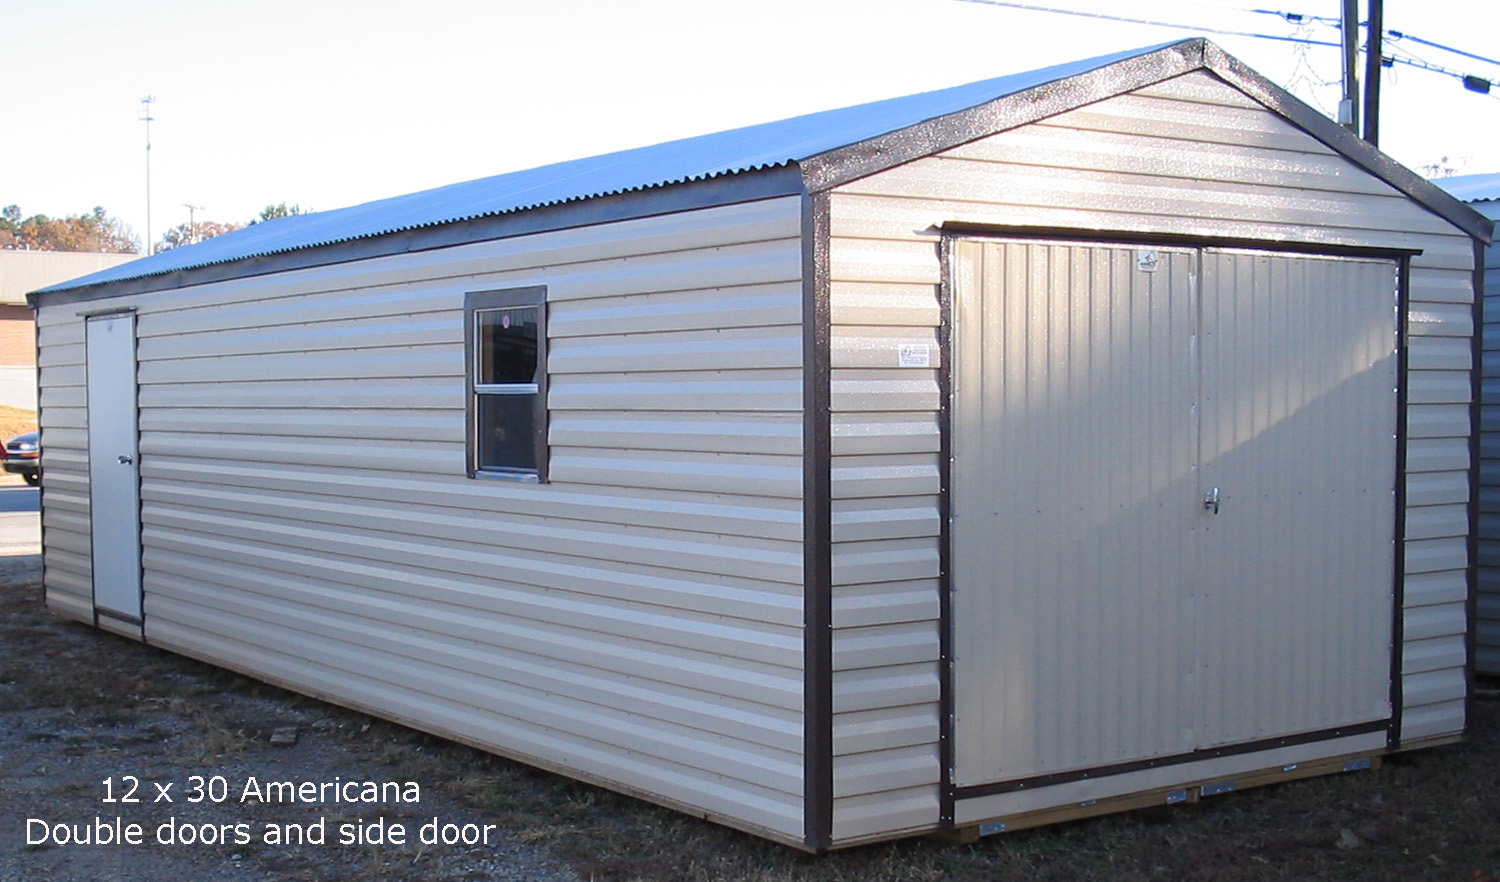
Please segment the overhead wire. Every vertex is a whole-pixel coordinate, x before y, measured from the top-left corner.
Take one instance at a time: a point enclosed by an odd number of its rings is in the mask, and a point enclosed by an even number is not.
[[[1500,101],[1500,95],[1489,89],[1496,84],[1493,80],[1472,75],[1439,65],[1414,55],[1407,57],[1396,55],[1386,54],[1385,58],[1394,63],[1405,65],[1432,72],[1446,75],[1454,78],[1464,83],[1467,89]],[[1484,86],[1477,90],[1470,85],[1475,81]]]
[[[1500,66],[1500,60],[1493,59],[1453,47],[1427,40],[1409,33],[1393,30],[1387,30],[1386,33],[1398,40],[1409,40],[1461,56]]]
[[[1491,58],[1431,40],[1403,31],[1387,28],[1384,33],[1386,37],[1397,41],[1408,40],[1457,55],[1499,66],[1500,60]],[[1337,28],[1341,27],[1340,19],[1267,9],[1242,9],[1240,11],[1279,17],[1291,23],[1297,24],[1308,21],[1317,21]],[[1361,22],[1360,27],[1368,27],[1368,22]]]
[[[1322,96],[1323,89],[1330,85],[1325,76],[1316,69],[1312,57],[1311,47],[1306,43],[1297,43],[1292,49],[1295,59],[1291,72],[1286,77],[1285,88],[1294,94],[1298,93],[1298,86],[1305,83],[1307,87],[1303,93],[1310,102],[1326,115],[1335,116],[1336,112],[1325,103]],[[1303,23],[1296,25],[1293,36],[1311,38],[1312,23]]]
[[[957,0],[967,3],[1125,23],[1192,31],[1202,33],[1270,40],[1312,46],[1342,48],[1342,43],[1319,40],[1305,34],[1290,36],[1221,28],[1047,6],[1013,0]],[[1454,77],[1472,91],[1471,81],[1480,81],[1487,87],[1496,82],[1487,78],[1477,77],[1427,62],[1387,54],[1381,51],[1387,64],[1403,64]],[[1242,8],[1234,11],[1277,16],[1292,24],[1302,26],[1315,22],[1342,30],[1341,21],[1325,17],[1264,9]],[[1431,41],[1400,31],[1386,30],[1386,34],[1397,40],[1410,40],[1445,51],[1493,64],[1500,65],[1499,61]],[[1500,99],[1488,90],[1480,93]]]
[[[1315,45],[1337,47],[1342,44],[1270,34],[1233,30],[1197,25],[1163,21],[1045,6],[1008,0],[957,0],[962,2],[1040,12],[1063,14],[1094,19],[1161,27],[1230,36],[1236,36]]]
[[[1386,30],[1384,34],[1393,40],[1382,40],[1381,55],[1385,66],[1404,65],[1452,77],[1460,82],[1468,90],[1500,100],[1489,88],[1495,84],[1493,79],[1473,75],[1435,63],[1418,55],[1406,46],[1397,51],[1386,44],[1413,37],[1400,31]],[[1278,12],[1292,22],[1292,16],[1303,21],[1315,21],[1331,28],[1342,31],[1342,22],[1331,18]],[[1415,41],[1446,51],[1467,55],[1471,54],[1416,37]],[[1362,21],[1359,26],[1368,28],[1368,23]],[[1397,52],[1408,53],[1410,57],[1405,57]],[[1472,56],[1487,61],[1480,56]],[[1257,12],[1264,10],[1249,10]]]

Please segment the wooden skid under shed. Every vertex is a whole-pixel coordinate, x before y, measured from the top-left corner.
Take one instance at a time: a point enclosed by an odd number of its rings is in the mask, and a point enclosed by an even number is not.
[[[984,836],[1158,806],[1197,802],[1204,798],[1246,789],[1342,772],[1381,768],[1384,754],[1363,752],[1279,767],[1273,767],[1227,778],[1205,779],[1181,786],[1161,788],[1002,817],[936,834],[942,840],[970,844]]]

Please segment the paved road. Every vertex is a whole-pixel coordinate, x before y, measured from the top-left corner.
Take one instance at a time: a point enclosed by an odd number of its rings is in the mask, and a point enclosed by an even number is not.
[[[31,555],[40,553],[40,538],[39,489],[32,487],[18,486],[0,486],[0,556]]]

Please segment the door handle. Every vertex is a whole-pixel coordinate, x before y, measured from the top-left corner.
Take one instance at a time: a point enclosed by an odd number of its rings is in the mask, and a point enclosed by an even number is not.
[[[1205,493],[1203,503],[1205,509],[1216,515],[1219,513],[1220,503],[1220,493],[1219,488],[1215,487]]]
[[[129,465],[133,464],[133,457],[129,455],[118,455],[118,462],[121,464]]]

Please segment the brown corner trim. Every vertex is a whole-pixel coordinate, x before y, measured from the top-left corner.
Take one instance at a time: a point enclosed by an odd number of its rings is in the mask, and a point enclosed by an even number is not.
[[[1474,244],[1472,327],[1470,381],[1469,481],[1466,588],[1466,685],[1464,727],[1463,732],[1467,733],[1473,720],[1478,642],[1478,569],[1481,451],[1482,432],[1481,427],[1484,367],[1483,363],[1487,248],[1477,239]]]
[[[955,236],[944,234],[939,241],[940,282],[938,291],[940,316],[939,343],[940,351],[938,377],[940,409],[938,414],[939,428],[939,588],[940,710],[939,745],[941,769],[940,808],[940,828],[946,830],[953,829],[955,814],[952,775],[956,763],[953,736],[955,713],[953,662],[954,631],[952,613],[951,553],[952,402],[954,278],[953,271]]]
[[[1408,445],[1407,423],[1409,378],[1409,341],[1407,328],[1409,311],[1410,273],[1410,257],[1402,257],[1398,261],[1397,305],[1395,335],[1397,366],[1395,445],[1396,471],[1394,484],[1392,641],[1389,698],[1391,718],[1386,747],[1393,751],[1400,749],[1404,701],[1402,677],[1404,646],[1405,567],[1406,535],[1406,477]]]
[[[47,528],[45,483],[41,480],[45,465],[39,465],[37,486],[40,560],[43,606],[50,608],[49,597],[49,580],[47,576]],[[41,377],[42,373],[39,365],[35,372],[35,384],[37,411],[38,450],[43,450],[42,391]],[[33,308],[33,329],[34,351],[39,353],[41,347],[40,326],[37,320],[39,311]]]
[[[831,430],[830,400],[831,350],[829,261],[830,221],[828,194],[803,194],[802,233],[804,380],[803,418],[804,592],[804,764],[804,834],[807,847],[818,854],[828,850],[832,840],[833,814],[833,716]]]

